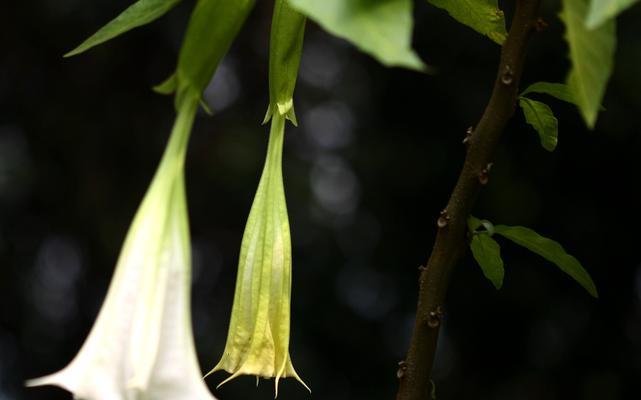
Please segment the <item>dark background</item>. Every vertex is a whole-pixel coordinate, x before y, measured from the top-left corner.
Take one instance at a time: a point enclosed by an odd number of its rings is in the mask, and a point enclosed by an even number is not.
[[[412,327],[416,301],[418,266],[426,260],[435,235],[435,220],[453,186],[465,153],[461,141],[467,127],[477,122],[489,97],[500,50],[496,45],[419,0],[416,10],[415,48],[439,73],[433,76],[385,67],[313,25],[309,25],[296,99],[300,128],[287,130],[284,167],[294,251],[291,357],[297,370],[314,391],[310,397],[293,379],[281,383],[281,399],[391,399],[395,393],[397,362],[404,357]],[[124,236],[160,157],[174,117],[171,100],[149,90],[173,71],[182,33],[194,1],[186,1],[161,20],[75,58],[64,60],[60,56],[130,4],[125,0],[33,0],[0,4],[0,399],[70,399],[70,395],[56,388],[23,389],[21,381],[59,370],[73,358],[89,330],[105,294]],[[596,282],[602,298],[594,300],[573,281],[537,256],[502,241],[507,274],[504,289],[496,292],[468,255],[453,274],[434,377],[439,399],[637,399],[641,394],[641,225],[638,163],[641,156],[641,8],[636,6],[620,19],[616,68],[596,131],[587,131],[573,106],[546,98],[560,120],[560,142],[554,154],[541,149],[535,133],[517,112],[497,153],[491,179],[474,212],[497,223],[526,225],[558,241],[581,260]],[[204,96],[218,113],[197,118],[187,159],[187,181],[194,251],[193,317],[197,349],[203,371],[213,367],[224,347],[242,233],[264,158],[268,128],[260,126],[267,104],[267,53],[271,2],[261,1]],[[550,27],[532,41],[523,86],[539,80],[563,81],[569,66],[556,1],[547,1],[543,13]],[[253,378],[244,376],[214,391],[224,372],[207,379],[215,395],[222,399],[271,399],[273,380],[254,388]]]

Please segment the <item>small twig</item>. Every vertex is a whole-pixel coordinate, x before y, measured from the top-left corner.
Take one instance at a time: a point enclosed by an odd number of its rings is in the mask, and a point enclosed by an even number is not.
[[[437,223],[439,229],[431,255],[425,268],[421,270],[419,294],[415,327],[406,359],[402,363],[402,373],[398,373],[400,385],[396,400],[429,400],[431,393],[432,385],[430,380],[438,335],[442,321],[442,309],[450,272],[460,259],[466,248],[466,221],[476,200],[479,190],[487,181],[493,153],[508,121],[514,113],[528,40],[532,32],[542,29],[542,22],[537,18],[541,0],[517,0],[508,38],[503,46],[496,80],[491,98],[479,123],[466,138],[467,152],[464,165],[446,208],[439,217]]]

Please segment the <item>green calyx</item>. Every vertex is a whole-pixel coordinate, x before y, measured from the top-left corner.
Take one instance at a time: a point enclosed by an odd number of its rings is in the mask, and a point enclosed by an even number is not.
[[[179,56],[177,68],[174,74],[154,89],[158,92],[164,94],[176,93],[175,104],[178,110],[187,93],[197,93],[200,97],[210,81],[221,60],[227,52],[244,23],[249,13],[253,8],[256,0],[199,0],[191,16]]]
[[[267,123],[275,113],[283,116],[297,126],[297,121],[293,104],[293,98],[302,52],[306,19],[303,15],[291,7],[287,0],[276,0],[275,2],[270,39],[269,82],[270,103],[263,124]]]

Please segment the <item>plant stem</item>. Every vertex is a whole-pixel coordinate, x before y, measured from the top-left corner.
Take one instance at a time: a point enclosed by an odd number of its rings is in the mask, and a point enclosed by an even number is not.
[[[482,186],[487,183],[493,154],[506,125],[514,112],[528,42],[532,31],[539,26],[538,15],[540,0],[517,0],[508,37],[502,48],[500,63],[492,95],[478,126],[470,131],[465,141],[468,147],[465,161],[457,182],[446,208],[441,214],[437,222],[438,232],[427,266],[421,269],[417,310],[415,326],[406,360],[400,363],[398,374],[400,385],[396,400],[425,400],[430,398],[432,384],[430,380],[442,315],[442,309],[451,271],[461,258],[466,248],[466,222]]]

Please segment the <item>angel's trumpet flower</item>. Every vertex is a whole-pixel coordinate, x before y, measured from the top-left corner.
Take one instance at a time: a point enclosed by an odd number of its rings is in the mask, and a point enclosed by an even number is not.
[[[26,382],[29,386],[56,385],[71,391],[75,398],[90,400],[131,400],[135,399],[168,400],[184,399],[197,400],[209,400],[214,399],[204,384],[194,348],[190,314],[190,276],[191,262],[189,233],[184,181],[184,161],[187,142],[198,104],[198,97],[194,96],[181,106],[168,144],[159,167],[129,230],[106,298],[88,338],[75,358],[67,367],[57,373]]]
[[[276,396],[280,378],[293,377],[307,387],[294,370],[289,353],[290,325],[290,311],[292,272],[291,241],[282,174],[282,154],[286,118],[295,122],[292,97],[300,59],[305,21],[303,16],[289,7],[285,0],[276,0],[272,28],[270,54],[270,103],[266,120],[272,119],[266,161],[246,226],[241,247],[234,301],[228,336],[223,356],[211,372],[223,370],[233,374],[220,385],[240,375],[252,375],[265,378],[275,378]]]
[[[283,185],[281,161],[285,119],[281,114],[275,114],[272,123],[266,161],[246,226],[242,242],[234,302],[226,346],[221,360],[211,372],[223,370],[233,374],[224,383],[240,375],[252,375],[265,378],[276,378],[276,393],[280,378],[293,377],[303,383],[292,366],[289,351],[290,322],[291,271],[292,265],[290,232]]]

